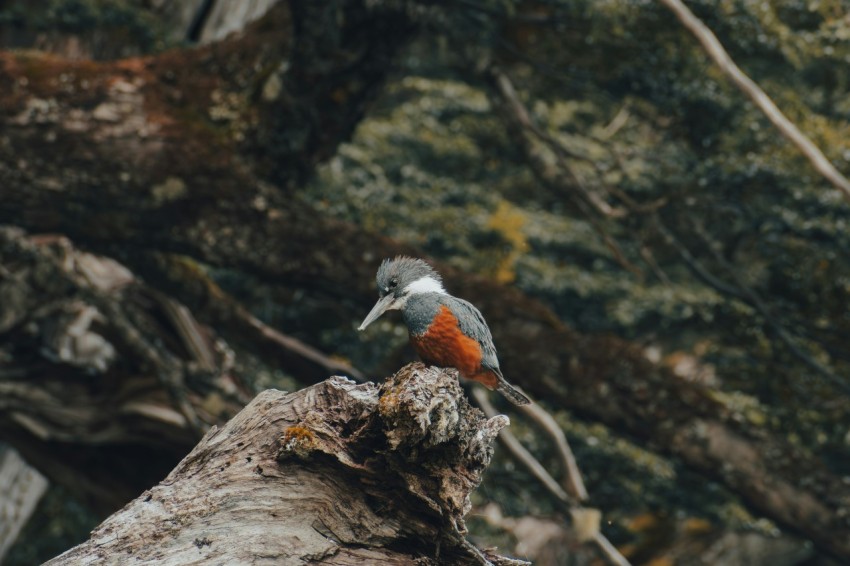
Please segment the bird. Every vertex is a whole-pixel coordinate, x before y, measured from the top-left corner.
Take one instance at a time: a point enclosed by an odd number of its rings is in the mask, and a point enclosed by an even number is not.
[[[482,383],[491,390],[497,390],[515,405],[522,406],[531,402],[527,396],[506,381],[501,370],[490,330],[483,316],[477,308],[467,301],[451,295],[444,288],[441,277],[425,260],[404,256],[398,256],[393,259],[386,259],[381,263],[376,276],[379,298],[358,329],[362,331],[387,311],[400,310],[408,330],[411,344],[425,364],[457,370],[462,377]]]

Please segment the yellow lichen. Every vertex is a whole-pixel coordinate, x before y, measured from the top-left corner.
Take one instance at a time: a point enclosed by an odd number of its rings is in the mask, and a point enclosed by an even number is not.
[[[206,269],[200,264],[188,256],[176,255],[167,255],[164,258],[167,263],[167,268],[171,277],[184,285],[199,284],[204,287],[210,298],[221,301],[226,299],[227,295],[221,288],[209,275]]]
[[[501,283],[512,283],[516,277],[515,265],[518,259],[529,251],[529,245],[523,229],[526,222],[526,216],[515,206],[505,200],[501,200],[488,222],[488,227],[499,233],[509,245],[501,253],[495,267],[494,278]]]
[[[379,415],[385,416],[391,413],[398,403],[398,394],[394,390],[390,390],[380,396],[379,403]]]

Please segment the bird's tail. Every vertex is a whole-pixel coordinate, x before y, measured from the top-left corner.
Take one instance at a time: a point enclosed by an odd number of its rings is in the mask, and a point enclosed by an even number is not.
[[[530,404],[531,400],[524,394],[516,388],[511,385],[500,375],[496,389],[496,390],[503,394],[507,399],[515,405],[520,406]]]

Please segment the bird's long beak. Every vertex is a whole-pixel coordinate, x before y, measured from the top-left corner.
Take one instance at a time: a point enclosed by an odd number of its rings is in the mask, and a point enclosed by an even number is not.
[[[389,309],[394,300],[394,296],[392,294],[388,294],[379,299],[361,324],[358,329],[360,331],[364,330],[371,323],[382,315],[385,311]]]

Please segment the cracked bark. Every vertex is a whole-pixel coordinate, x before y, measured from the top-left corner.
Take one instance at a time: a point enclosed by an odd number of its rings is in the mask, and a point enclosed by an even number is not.
[[[273,389],[263,392],[221,429],[214,427],[160,484],[148,490],[96,528],[89,540],[47,563],[52,565],[91,562],[154,561],[158,564],[217,563],[248,564],[361,564],[365,562],[393,564],[528,564],[481,551],[465,540],[464,517],[470,508],[469,494],[478,484],[492,454],[492,441],[509,420],[501,415],[489,420],[469,405],[453,374],[411,363],[379,387],[336,377],[290,395]]]

